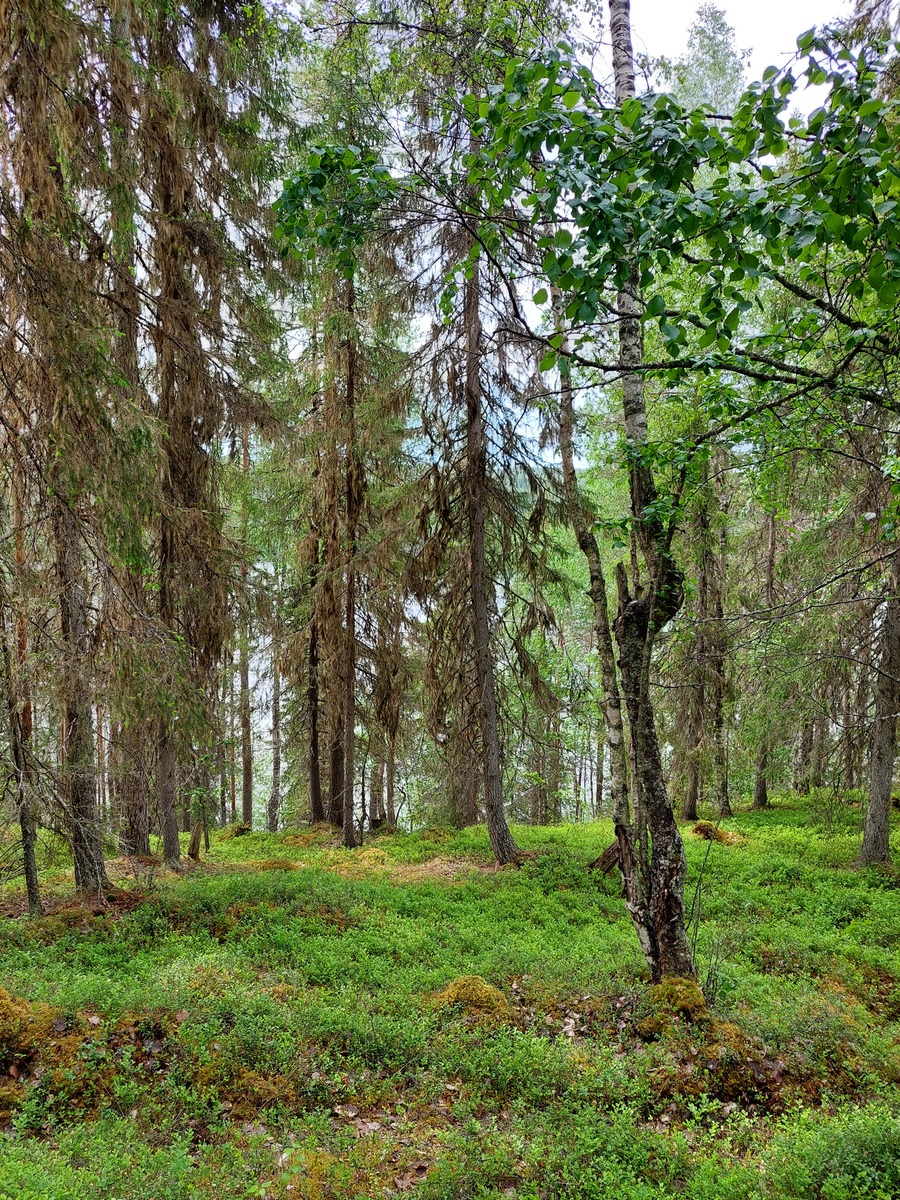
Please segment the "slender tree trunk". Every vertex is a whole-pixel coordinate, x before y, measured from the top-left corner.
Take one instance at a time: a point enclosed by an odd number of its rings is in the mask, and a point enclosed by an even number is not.
[[[158,816],[163,844],[164,863],[174,869],[180,869],[180,848],[176,796],[176,751],[172,716],[166,712],[159,717],[157,736],[157,794]],[[173,632],[175,617],[172,588],[174,537],[170,521],[164,516],[161,523],[161,545],[159,579],[160,620],[166,629]]]
[[[36,916],[42,913],[36,857],[37,820],[34,804],[34,773],[30,758],[33,729],[33,707],[27,673],[28,665],[28,628],[24,601],[24,574],[27,562],[25,523],[25,479],[21,459],[18,435],[12,441],[13,455],[11,501],[15,553],[15,604],[6,596],[7,605],[14,613],[15,651],[8,646],[5,614],[1,612],[4,662],[6,679],[10,745],[14,768],[15,800],[23,846],[23,867],[30,915]]]
[[[700,774],[699,747],[688,751],[686,758],[685,771],[685,789],[682,807],[682,818],[689,821],[696,821],[698,817],[698,804],[700,793]]]
[[[227,810],[228,779],[225,750],[220,731],[219,739],[216,748],[216,766],[218,779],[219,803],[219,823],[221,827],[226,826],[228,817]]]
[[[683,599],[683,580],[670,555],[670,536],[656,512],[656,486],[642,450],[648,439],[643,374],[643,342],[637,269],[632,268],[630,282],[617,294],[619,355],[625,433],[629,448],[631,504],[636,536],[650,576],[649,594],[630,593],[624,567],[617,570],[618,614],[615,627],[624,695],[631,729],[634,774],[637,787],[637,839],[642,851],[646,907],[641,924],[651,935],[645,948],[653,980],[667,976],[694,977],[695,970],[685,928],[684,895],[686,868],[684,849],[666,789],[650,689],[650,665],[655,636],[679,610]],[[634,66],[631,41],[629,0],[609,0],[616,102],[620,106],[634,95]]]
[[[343,737],[344,749],[343,755],[344,785],[342,812],[343,845],[351,849],[359,844],[355,820],[354,804],[355,796],[356,689],[356,650],[355,609],[356,575],[351,568],[347,579],[345,619],[345,648],[343,713],[344,719]]]
[[[319,730],[318,634],[317,622],[314,617],[310,627],[307,672],[307,702],[309,727],[308,774],[308,785],[311,822],[315,824],[326,821],[322,792],[320,767],[321,757]]]
[[[178,819],[174,800],[176,789],[176,750],[172,731],[166,717],[159,718],[158,737],[157,787],[158,813],[163,845],[163,856],[165,864],[173,869],[180,869],[181,859]]]
[[[108,885],[105,871],[97,807],[97,790],[89,650],[87,607],[77,518],[63,498],[57,497],[54,504],[54,530],[62,644],[65,656],[64,691],[66,769],[68,777],[72,844],[76,889],[86,891],[103,891]]]
[[[597,739],[596,762],[595,795],[595,819],[603,812],[603,794],[605,759],[605,730],[600,730]]]
[[[278,829],[281,795],[281,675],[279,658],[280,648],[279,640],[280,634],[280,627],[276,617],[272,656],[273,676],[273,684],[271,722],[272,752],[272,773],[271,790],[268,808],[268,830],[276,833]]]
[[[237,809],[236,805],[237,795],[237,740],[235,690],[234,684],[235,678],[233,655],[233,651],[229,649],[228,658],[228,716],[229,746],[228,759],[230,819],[234,824],[237,819]]]
[[[385,767],[385,810],[387,829],[392,832],[396,829],[396,814],[394,798],[395,782],[395,746],[393,737],[388,737]]]
[[[246,560],[241,563],[241,600],[242,610],[239,655],[241,744],[242,766],[242,822],[247,825],[253,825],[253,758],[249,672],[249,652],[250,630],[248,566]],[[245,484],[249,475],[250,464],[248,427],[245,422],[242,431],[242,466]],[[243,521],[245,548],[247,541],[247,515],[245,502]]]
[[[878,672],[875,685],[875,713],[871,739],[869,765],[869,794],[860,859],[862,865],[891,863],[889,831],[893,773],[896,750],[896,731],[898,708],[900,704],[900,551],[895,551],[891,566],[891,593],[887,601],[881,633]]]
[[[805,719],[801,726],[794,764],[793,785],[795,792],[802,795],[808,794],[810,787],[810,768],[813,738],[813,725],[811,721]]]
[[[385,765],[382,758],[378,757],[374,762],[370,777],[369,812],[369,827],[373,830],[380,828],[384,821],[384,781]]]
[[[473,641],[481,743],[486,824],[495,858],[500,865],[514,861],[519,852],[506,821],[503,798],[499,723],[490,643],[489,594],[492,584],[487,572],[485,542],[486,500],[488,490],[486,433],[484,420],[480,372],[482,348],[478,262],[464,286],[464,311],[466,359],[467,465],[466,474],[469,547],[469,582],[472,611]]]
[[[605,732],[610,764],[610,794],[624,899],[642,950],[649,965],[656,958],[652,932],[649,927],[644,893],[645,881],[639,865],[631,823],[628,782],[629,774],[622,706],[606,586],[599,546],[579,495],[574,460],[574,395],[571,383],[569,362],[564,356],[561,360],[560,423],[559,437],[566,502],[569,519],[588,568],[593,630],[600,661]],[[562,318],[559,291],[553,290],[558,325]],[[569,344],[564,340],[562,348],[565,354]]]
[[[769,807],[768,776],[768,742],[764,738],[758,750],[755,767],[755,775],[753,809],[758,810]]]
[[[2,650],[6,689],[8,731],[15,783],[15,800],[22,840],[22,857],[29,911],[32,916],[41,916],[42,909],[36,860],[36,823],[31,798],[30,765],[28,761],[28,740],[26,736],[25,703],[20,701],[21,685],[17,686],[16,672],[6,633],[6,616],[2,613]]]
[[[355,561],[364,482],[362,465],[357,444],[356,415],[358,369],[355,320],[355,289],[352,279],[347,282],[346,309],[349,325],[345,346],[346,368],[344,406],[344,428],[346,439],[345,511],[347,540],[347,564],[345,606],[345,659],[342,673],[345,692],[343,701],[344,727],[344,755],[345,787],[342,818],[344,847],[352,848],[360,843],[354,814],[355,783],[357,639],[356,632],[356,594],[357,578]]]

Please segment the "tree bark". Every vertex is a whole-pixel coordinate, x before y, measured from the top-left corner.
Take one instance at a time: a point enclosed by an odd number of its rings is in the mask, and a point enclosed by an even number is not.
[[[475,262],[472,277],[464,283],[464,323],[465,327],[467,446],[466,486],[469,545],[469,586],[472,611],[473,642],[481,749],[486,823],[494,855],[499,864],[513,862],[520,853],[506,822],[503,799],[500,736],[493,663],[490,644],[489,591],[492,585],[487,572],[485,542],[486,503],[488,490],[486,434],[480,373],[482,346],[480,307],[479,267]]]
[[[87,606],[77,517],[63,497],[57,495],[54,505],[54,530],[62,644],[65,656],[63,683],[66,772],[69,783],[71,835],[76,889],[100,892],[109,886],[105,871],[98,814]]]
[[[242,781],[241,796],[242,822],[246,825],[253,825],[253,758],[250,687],[249,682],[249,649],[250,629],[248,567],[246,560],[241,563],[241,602],[242,608],[239,652],[241,748],[242,766]],[[246,482],[250,465],[248,428],[245,422],[242,432],[242,468]],[[247,540],[247,515],[245,506],[243,521],[245,549]]]
[[[900,703],[900,550],[894,552],[891,564],[891,591],[887,601],[881,633],[878,672],[875,685],[875,710],[869,756],[869,793],[860,861],[862,865],[888,864],[892,861],[889,834],[893,771],[896,752],[896,731],[898,707]]]
[[[768,741],[764,738],[759,748],[756,760],[753,805],[754,810],[769,808],[768,775]]]
[[[356,599],[357,574],[355,562],[364,483],[362,463],[359,456],[356,426],[357,376],[358,371],[355,310],[356,300],[354,283],[351,278],[347,283],[345,306],[349,324],[345,347],[344,429],[346,441],[345,513],[347,545],[347,559],[344,634],[344,661],[342,673],[344,688],[343,708],[344,720],[344,789],[342,820],[344,847],[354,848],[361,842],[355,819],[356,682],[357,670]]]
[[[396,813],[394,800],[395,778],[395,746],[393,737],[389,736],[388,740],[385,767],[385,813],[387,828],[393,832],[396,828]]]
[[[267,815],[269,832],[277,832],[278,828],[281,799],[281,675],[279,658],[280,648],[279,640],[280,628],[276,617],[272,654],[273,684],[271,722],[272,750],[272,771],[271,790]]]
[[[176,753],[172,714],[163,712],[159,717],[157,736],[157,793],[158,817],[162,836],[164,863],[174,869],[180,869],[180,847],[176,799]],[[169,520],[164,516],[161,523],[161,546],[159,576],[160,621],[167,630],[173,631],[175,618],[172,590],[173,531]]]
[[[649,575],[649,589],[630,592],[624,566],[617,569],[618,613],[614,628],[618,645],[622,687],[631,727],[632,761],[637,794],[635,834],[627,839],[631,847],[638,846],[642,862],[628,862],[620,852],[620,865],[634,876],[632,890],[641,906],[639,934],[643,933],[642,944],[654,982],[667,975],[695,978],[695,970],[684,921],[685,853],[665,784],[650,687],[650,665],[655,637],[680,608],[683,598],[683,579],[670,554],[670,536],[655,507],[657,495],[652,472],[642,451],[647,441],[647,422],[643,376],[643,345],[638,273],[632,266],[630,281],[617,295],[620,370],[625,431],[629,451],[631,507],[637,541]],[[620,106],[634,95],[634,66],[631,40],[629,0],[609,0],[616,103]]]
[[[310,814],[310,821],[315,824],[325,822],[325,812],[322,792],[320,762],[319,708],[318,653],[318,632],[317,623],[314,616],[310,626],[307,669],[307,705],[309,725],[308,770],[308,783]]]
[[[6,679],[10,745],[14,768],[15,802],[22,839],[23,867],[30,915],[36,916],[42,913],[36,855],[37,820],[34,804],[33,769],[29,758],[33,729],[33,707],[27,674],[28,660],[28,632],[26,612],[24,605],[24,573],[27,561],[25,525],[25,480],[17,435],[12,441],[13,450],[11,504],[15,552],[15,602],[8,596],[4,597],[6,605],[14,615],[15,647],[11,648],[7,639],[5,613],[1,613],[4,663]]]
[[[15,784],[15,802],[22,840],[22,857],[29,911],[32,916],[41,916],[42,908],[35,851],[36,845],[36,822],[31,797],[31,771],[28,759],[28,741],[24,717],[25,707],[20,698],[21,686],[17,686],[16,671],[6,632],[6,616],[2,613],[2,650],[6,689],[8,729]]]
[[[139,722],[120,727],[119,740],[117,780],[122,819],[119,839],[120,853],[127,855],[150,855],[148,787],[146,753],[146,728]]]

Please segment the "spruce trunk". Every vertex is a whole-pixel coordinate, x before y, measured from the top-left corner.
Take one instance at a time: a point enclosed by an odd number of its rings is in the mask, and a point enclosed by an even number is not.
[[[860,860],[863,865],[889,864],[891,860],[889,829],[894,762],[896,751],[897,710],[900,703],[900,551],[895,551],[891,566],[891,593],[887,602],[882,630],[877,679],[875,685],[875,714],[871,738],[869,768],[869,795]]]
[[[477,698],[481,743],[486,824],[495,858],[500,865],[517,859],[518,849],[507,825],[503,802],[500,736],[493,664],[490,645],[489,590],[492,586],[486,567],[485,530],[488,485],[486,436],[480,375],[481,335],[479,275],[476,262],[471,279],[465,282],[464,311],[466,358],[467,471],[466,475],[469,547],[469,577]]]
[[[54,506],[54,531],[62,645],[65,656],[63,689],[66,773],[69,785],[70,824],[76,888],[81,891],[102,891],[107,887],[98,814],[88,620],[78,521],[68,503],[58,496]]]

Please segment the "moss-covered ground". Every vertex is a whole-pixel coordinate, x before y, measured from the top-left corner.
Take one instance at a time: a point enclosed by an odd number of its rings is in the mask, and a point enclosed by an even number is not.
[[[328,830],[213,837],[211,854],[182,878],[120,863],[119,889],[103,904],[65,902],[71,883],[63,864],[44,872],[52,911],[36,921],[21,915],[21,895],[8,888],[0,901],[0,1198],[6,1200],[171,1200],[258,1197],[334,1200],[408,1195],[416,1200],[640,1200],[684,1196],[697,1200],[890,1200],[900,1193],[900,877],[853,868],[860,813],[785,800],[765,813],[742,813],[725,824],[741,837],[726,844],[686,834],[698,960],[707,1006],[683,983],[650,991],[616,883],[583,869],[611,840],[609,825],[515,830],[521,846],[539,852],[520,866],[495,871],[482,830],[375,837],[356,853],[335,848]]]

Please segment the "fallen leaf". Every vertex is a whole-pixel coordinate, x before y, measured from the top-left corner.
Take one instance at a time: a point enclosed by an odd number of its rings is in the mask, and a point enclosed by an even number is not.
[[[364,1137],[376,1132],[381,1129],[381,1122],[372,1120],[360,1120],[355,1123],[357,1137]]]
[[[86,1018],[89,1025],[95,1026],[99,1026],[101,1023],[101,1018],[96,1015],[91,1015]]]

